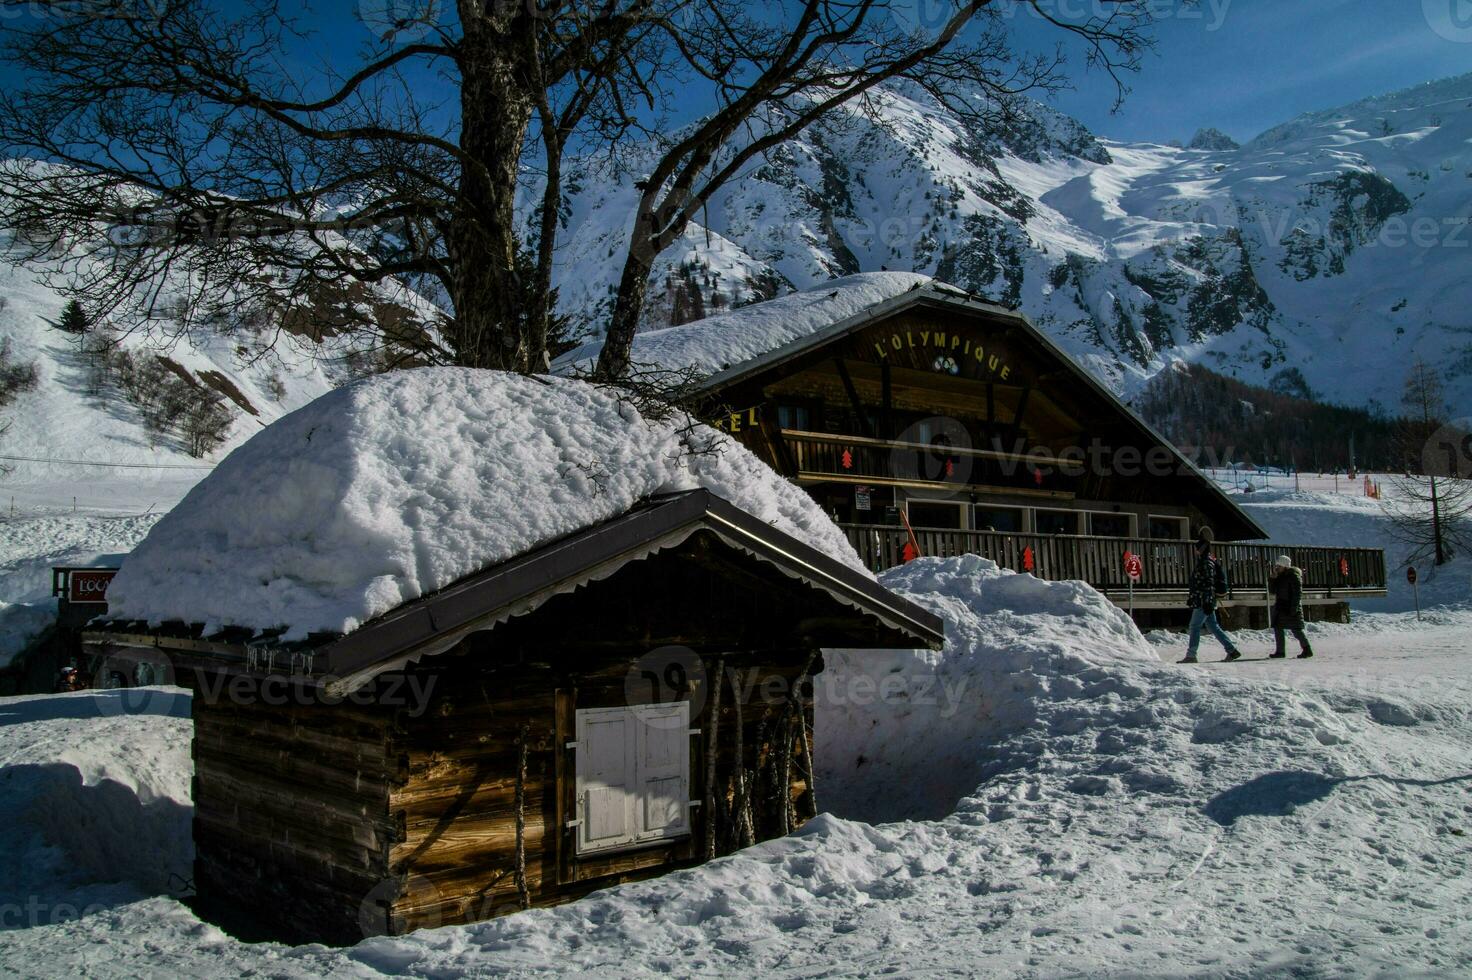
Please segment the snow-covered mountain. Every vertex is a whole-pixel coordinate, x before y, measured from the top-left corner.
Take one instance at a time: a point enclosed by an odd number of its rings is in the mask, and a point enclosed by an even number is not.
[[[982,137],[918,92],[895,87],[884,93],[878,118],[853,113],[777,151],[717,194],[698,223],[660,260],[650,325],[679,322],[856,271],[899,270],[926,272],[1026,311],[1047,331],[1118,390],[1127,394],[1171,359],[1196,361],[1246,380],[1349,404],[1396,406],[1405,368],[1416,354],[1443,368],[1456,404],[1472,407],[1472,227],[1472,74],[1297,118],[1239,147],[1216,131],[1203,131],[1186,147],[1111,142],[1041,105],[1001,136]],[[631,182],[590,164],[570,182],[558,276],[565,308],[594,331],[607,309],[635,196]]]

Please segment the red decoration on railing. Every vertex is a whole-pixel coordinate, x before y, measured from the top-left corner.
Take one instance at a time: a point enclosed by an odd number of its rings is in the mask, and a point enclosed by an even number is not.
[[[1346,557],[1341,555],[1339,562],[1339,568],[1342,576],[1349,577],[1350,573],[1350,567]]]
[[[852,469],[854,461],[851,449],[845,449],[841,455],[841,466],[846,470]]]
[[[1024,571],[1033,572],[1035,567],[1033,550],[1030,546],[1026,546],[1023,551],[1022,562]]]
[[[955,466],[953,460],[948,458],[945,462],[945,476],[949,478],[949,477],[953,476]]]
[[[1043,474],[1040,467],[1035,467],[1034,474],[1033,474],[1036,485],[1041,486],[1043,482]]]
[[[908,563],[914,560],[918,557],[919,553],[915,546],[911,541],[907,540],[904,544],[901,553],[903,562]]]

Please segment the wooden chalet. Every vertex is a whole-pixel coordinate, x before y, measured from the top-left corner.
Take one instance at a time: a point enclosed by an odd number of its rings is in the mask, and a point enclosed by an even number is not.
[[[340,943],[563,902],[597,888],[684,867],[791,830],[815,813],[812,677],[823,669],[820,648],[940,648],[943,623],[863,575],[703,490],[654,499],[622,516],[533,550],[392,611],[348,634],[283,645],[272,635],[236,630],[209,636],[184,622],[150,630],[143,624],[113,621],[93,626],[83,637],[95,656],[167,663],[178,681],[194,688],[194,880],[200,914],[243,936]]]
[[[1262,527],[1211,480],[1021,314],[934,282],[917,286],[706,378],[701,385],[712,423],[731,433],[785,476],[801,485],[836,519],[868,566],[880,571],[912,557],[976,553],[1050,579],[1084,579],[1123,605],[1130,601],[1142,620],[1164,620],[1183,604],[1192,561],[1189,544],[1201,526],[1213,528],[1242,609],[1228,621],[1250,622],[1264,603],[1268,568],[1276,555],[1288,550],[1306,571],[1305,596],[1312,618],[1347,615],[1346,598],[1385,594],[1384,555],[1377,548],[1296,548],[1247,542],[1268,537]],[[1126,551],[1142,557],[1144,574],[1131,595],[1123,559]]]

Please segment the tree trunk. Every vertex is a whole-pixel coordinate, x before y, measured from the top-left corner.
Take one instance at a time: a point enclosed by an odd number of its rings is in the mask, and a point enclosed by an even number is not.
[[[548,335],[553,311],[551,302],[552,286],[552,269],[561,200],[561,135],[554,132],[544,132],[546,179],[540,216],[538,245],[534,272],[528,298],[529,307],[526,327],[527,349],[536,362],[528,365],[528,372],[542,371],[546,365],[539,352],[548,352]],[[543,121],[544,131],[555,125],[556,120],[549,115]]]
[[[616,296],[608,330],[595,371],[596,376],[603,380],[616,380],[627,376],[631,367],[631,348],[645,300],[649,275],[652,269],[652,260],[646,257],[646,249],[631,246],[627,256]]]
[[[1433,537],[1435,565],[1439,567],[1448,561],[1443,538],[1442,519],[1436,478],[1433,473],[1430,478],[1431,528]]]
[[[477,14],[466,19],[461,58],[461,150],[473,161],[462,165],[458,198],[447,229],[447,248],[454,279],[451,298],[456,311],[448,336],[460,365],[518,371],[543,368],[542,353],[526,335],[525,324],[539,320],[537,312],[525,308],[530,284],[521,282],[518,258],[520,244],[516,235],[515,194],[519,164],[533,109],[523,66],[514,60],[518,46],[509,42],[517,30],[530,30],[523,7],[510,6],[511,14],[493,23]]]

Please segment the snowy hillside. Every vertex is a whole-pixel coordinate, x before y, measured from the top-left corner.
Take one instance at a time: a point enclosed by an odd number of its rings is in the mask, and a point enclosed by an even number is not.
[[[1262,662],[1263,637],[1247,638],[1248,662],[1184,669],[1160,663],[1180,656],[1170,637],[1148,644],[1110,605],[1076,585],[1043,583],[966,558],[917,561],[884,580],[947,617],[947,649],[870,658],[833,653],[817,688],[820,816],[794,835],[655,880],[601,891],[573,904],[340,948],[241,943],[195,917],[179,896],[187,894],[190,754],[187,696],[154,689],[0,700],[0,813],[9,831],[0,847],[0,971],[10,975],[372,976],[551,975],[811,976],[856,975],[1457,975],[1472,970],[1467,921],[1470,804],[1467,799],[1469,611],[1442,609],[1419,626],[1409,615],[1372,615],[1354,627],[1314,627],[1317,661]]]
[[[652,293],[650,325],[681,321],[857,271],[901,270],[927,273],[1027,311],[1051,335],[1115,388],[1127,393],[1170,358],[1185,358],[1256,383],[1294,385],[1296,367],[1316,394],[1342,403],[1396,405],[1403,368],[1415,353],[1443,367],[1456,404],[1472,407],[1471,280],[1465,275],[1472,231],[1472,74],[1293,120],[1239,148],[1206,132],[1187,147],[1110,143],[1045,108],[1001,138],[983,139],[918,94],[892,88],[884,95],[882,121],[852,115],[783,149],[720,192],[682,241],[662,258]],[[564,305],[594,329],[607,308],[634,193],[631,183],[593,167],[573,179],[558,273]]]
[[[333,378],[333,365],[286,341],[259,357],[257,339],[199,330],[172,341],[176,329],[164,321],[149,336],[140,330],[118,338],[119,347],[142,362],[153,361],[190,385],[223,397],[233,418],[224,443],[202,458],[193,457],[176,433],[148,434],[140,409],[127,401],[113,381],[93,382],[94,357],[85,349],[86,338],[57,329],[66,300],[41,278],[46,269],[0,263],[0,337],[10,339],[14,357],[37,365],[38,385],[0,413],[14,423],[0,441],[0,453],[13,471],[1,479],[8,508],[12,494],[20,507],[70,507],[75,496],[79,507],[142,511],[152,502],[167,507],[222,457],[269,422],[318,397],[343,379],[340,367]]]

